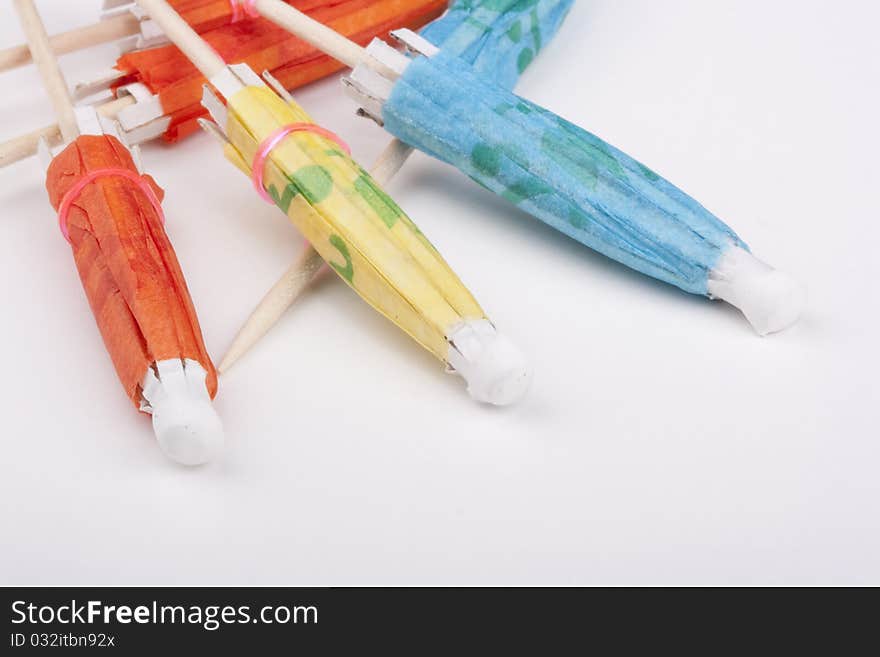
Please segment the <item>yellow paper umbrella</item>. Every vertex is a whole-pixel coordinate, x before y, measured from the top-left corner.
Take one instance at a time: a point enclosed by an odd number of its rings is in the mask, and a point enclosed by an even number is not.
[[[451,56],[457,56],[468,62],[476,73],[490,77],[499,85],[511,87],[540,50],[555,34],[574,0],[543,0],[525,3],[518,0],[456,0],[445,15],[424,29],[422,35]],[[285,272],[260,301],[242,327],[217,368],[224,373],[266,334],[296,300],[317,273],[315,262],[321,259],[314,250],[308,249]],[[414,149],[396,138],[392,138],[372,173],[383,185],[387,185]],[[392,32],[392,36],[397,37],[399,32]]]
[[[276,94],[247,65],[228,66],[163,0],[138,0],[141,5],[165,31],[167,36],[192,60],[226,101],[226,106],[208,90],[205,103],[218,125],[213,130],[225,141],[224,154],[276,203],[328,264],[358,294],[468,382],[468,391],[479,401],[505,405],[519,399],[527,388],[529,373],[522,356],[509,340],[498,333],[476,301],[428,240],[366,170],[353,160],[338,137],[317,126],[303,109],[280,88]]]

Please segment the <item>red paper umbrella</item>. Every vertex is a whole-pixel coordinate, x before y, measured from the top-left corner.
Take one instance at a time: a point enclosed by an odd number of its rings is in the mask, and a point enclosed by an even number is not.
[[[47,168],[46,187],[51,204],[57,212],[61,232],[70,243],[78,273],[106,347],[126,394],[138,409],[152,415],[156,436],[165,453],[179,462],[192,465],[208,461],[223,443],[223,428],[210,402],[217,390],[217,376],[203,340],[195,310],[173,248],[165,231],[161,190],[152,178],[141,173],[129,149],[106,129],[93,110],[75,110],[33,0],[14,1],[35,62],[56,113],[65,147],[52,159]]]
[[[248,17],[232,23],[231,4],[225,0],[179,0],[171,3],[189,23],[201,29],[206,25],[221,24],[217,27],[201,34],[226,62],[246,63],[257,72],[267,70],[287,88],[292,89],[326,76],[342,68],[342,64],[265,19]],[[127,130],[165,116],[171,121],[162,123],[163,138],[173,142],[197,129],[197,119],[206,113],[200,102],[205,79],[175,46],[167,45],[124,54],[115,65],[125,75],[114,83],[114,88],[140,82],[158,97],[162,109],[151,115],[134,108],[123,110],[120,119]],[[417,28],[439,16],[447,6],[446,0],[291,0],[291,4],[356,42],[366,44],[375,37],[386,37],[391,30],[404,27]]]
[[[121,57],[112,72],[77,87],[78,94],[87,95],[110,86],[120,97],[97,108],[102,117],[117,117],[122,125],[127,143],[136,143],[161,136],[168,141],[174,141],[196,130],[197,119],[205,115],[200,100],[204,79],[175,46],[157,46],[129,53]],[[249,64],[255,71],[269,71],[288,89],[296,88],[340,70],[342,65],[305,42],[265,20],[252,18],[244,8],[243,0],[173,0],[170,4],[182,12],[183,18],[203,36],[227,62]],[[291,4],[360,44],[365,44],[375,37],[386,37],[392,29],[421,27],[444,12],[448,0],[287,0]],[[51,41],[51,47],[58,54],[147,31],[148,22],[127,11],[99,23],[56,35]],[[0,144],[0,167],[34,154],[41,137],[52,146],[62,143],[59,125],[47,126]],[[31,57],[26,45],[0,50],[0,71],[27,63]]]
[[[47,171],[46,186],[50,201],[63,220],[62,230],[70,242],[80,277],[106,346],[126,393],[139,409],[144,402],[144,378],[157,362],[169,360],[195,361],[205,370],[207,390],[212,397],[216,393],[217,381],[213,365],[205,347],[191,299],[173,248],[163,227],[160,202],[164,193],[151,177],[139,173],[127,148],[113,136],[80,135],[53,159]]]
[[[161,205],[162,191],[150,176],[140,174],[127,147],[111,135],[80,135],[53,159],[47,170],[46,186],[52,206],[58,211],[62,231],[69,241],[82,284],[104,342],[125,391],[137,408],[151,414],[159,444],[174,459],[187,464],[201,463],[210,458],[222,440],[222,428],[210,402],[217,390],[217,375],[205,347],[196,313],[174,250],[165,231]]]

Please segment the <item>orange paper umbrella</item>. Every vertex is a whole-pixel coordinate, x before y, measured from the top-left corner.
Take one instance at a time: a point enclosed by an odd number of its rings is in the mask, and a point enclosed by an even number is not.
[[[80,278],[104,341],[126,394],[139,409],[151,413],[159,442],[172,457],[187,464],[207,461],[206,442],[215,443],[221,429],[209,401],[216,393],[217,377],[203,340],[193,304],[173,248],[163,226],[160,189],[150,176],[140,174],[127,148],[116,137],[108,135],[80,135],[53,159],[47,170],[46,186],[52,206],[58,211],[63,234],[69,239]],[[208,445],[210,453],[217,445]]]
[[[103,133],[106,126],[92,109],[75,111],[32,0],[15,1],[34,59],[55,108],[66,147],[52,159],[47,169],[46,186],[51,204],[57,212],[62,235],[70,242],[79,275],[106,347],[127,395],[139,410],[150,413],[159,443],[169,456],[185,464],[204,463],[222,443],[222,427],[210,401],[217,391],[216,371],[206,351],[196,314],[173,248],[165,232],[161,190],[150,176],[142,174],[126,146],[115,136]]]
[[[127,148],[116,137],[108,135],[80,135],[53,159],[47,171],[46,186],[52,206],[59,212],[62,231],[69,239],[81,281],[105,344],[126,394],[140,410],[151,413],[160,445],[176,460],[190,464],[207,461],[206,444],[218,441],[220,427],[209,401],[217,392],[217,375],[204,343],[196,314],[177,257],[163,226],[162,191],[150,176],[140,174]],[[207,445],[211,453],[216,445]]]
[[[197,32],[202,33],[215,28],[253,18],[254,11],[249,8],[248,0],[170,0],[169,3],[181,17]],[[331,7],[342,4],[346,4],[348,0],[284,0],[301,11],[310,12],[316,9]],[[403,4],[417,4],[412,2],[404,2]]]
[[[99,91],[112,89],[119,97],[98,107],[101,116],[119,118],[128,144],[161,137],[173,142],[197,129],[197,119],[206,114],[199,102],[205,80],[173,45],[146,48],[121,56],[114,69],[102,72],[97,78],[77,85],[77,95],[82,99]],[[195,29],[202,32],[208,41],[226,61],[248,63],[255,71],[268,71],[288,89],[296,88],[340,70],[341,65],[310,45],[267,21],[250,17],[243,0],[172,0],[172,4]],[[392,29],[408,27],[415,30],[444,12],[448,0],[287,0],[293,5],[357,42],[365,45],[374,37],[386,37]],[[59,53],[139,33],[149,35],[157,29],[139,13],[126,11],[98,24],[58,35],[52,47]],[[62,142],[59,127],[56,123],[0,144],[0,166],[5,166],[36,153],[38,141],[42,138],[54,146]],[[30,59],[21,55],[21,46],[0,51],[0,70],[25,63]],[[105,24],[113,29],[100,29]]]
[[[81,135],[53,159],[47,171],[46,186],[50,201],[62,219],[62,231],[69,240],[84,289],[125,392],[139,408],[144,404],[144,378],[155,363],[171,360],[190,360],[199,364],[205,372],[207,390],[213,398],[217,387],[216,373],[205,347],[194,308],[173,248],[164,229],[160,201],[165,194],[150,176],[139,173],[127,148],[113,135]]]
[[[288,89],[296,88],[340,70],[343,65],[285,30],[264,19],[247,17],[232,23],[231,3],[225,0],[179,0],[171,3],[192,26],[228,23],[202,33],[203,37],[226,62],[247,63],[255,71],[268,71]],[[198,119],[206,114],[200,103],[205,79],[175,46],[168,45],[129,53],[119,58],[116,67],[123,75],[113,83],[114,89],[131,89],[130,85],[140,83],[159,100],[123,109],[119,117],[124,128],[140,140],[161,134],[167,141],[174,141],[196,130]],[[376,37],[386,37],[391,30],[404,27],[417,28],[439,16],[447,6],[446,0],[291,0],[291,4],[358,43],[366,44]]]

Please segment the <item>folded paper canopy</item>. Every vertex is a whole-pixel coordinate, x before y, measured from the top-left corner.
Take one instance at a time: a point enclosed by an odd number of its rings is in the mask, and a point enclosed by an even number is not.
[[[54,158],[46,141],[41,141],[40,154],[47,157],[46,187],[51,204],[57,212],[61,232],[71,246],[82,284],[103,338],[125,392],[139,410],[151,414],[157,440],[167,455],[188,466],[207,462],[223,443],[223,427],[210,401],[217,390],[217,380],[180,267],[163,226],[162,191],[151,177],[142,175],[126,145],[105,131],[117,132],[115,123],[102,121],[94,110],[74,107],[34,0],[16,0],[15,5],[33,59],[59,121],[59,130],[66,145]]]
[[[780,330],[797,320],[804,302],[803,290],[795,281],[758,261],[734,232],[692,198],[638,162],[593,135],[477,74],[466,62],[443,49],[405,62],[378,41],[372,47],[378,57],[393,60],[401,74],[389,91],[374,83],[375,75],[353,70],[351,90],[371,115],[379,114],[386,130],[404,142],[460,169],[475,181],[576,240],[639,271],[696,294],[722,298],[741,308],[760,335]]]
[[[68,193],[74,191],[65,219],[71,247],[84,289],[106,346],[127,395],[140,410],[151,410],[150,401],[160,401],[143,389],[161,377],[166,361],[183,365],[188,382],[200,384],[212,398],[217,390],[216,372],[206,350],[192,301],[174,251],[162,224],[160,215],[143,187],[132,181],[135,177],[147,185],[159,200],[163,192],[150,177],[139,173],[127,148],[112,135],[78,137],[53,159],[47,171],[46,186],[52,206],[58,210]],[[107,172],[121,171],[129,172],[129,178]]]
[[[372,305],[442,360],[446,360],[446,329],[466,319],[483,319],[483,311],[399,207],[372,181],[371,177],[333,142],[312,133],[297,133],[284,140],[271,153],[265,177],[268,192],[275,202],[337,273]],[[226,129],[230,142],[225,154],[248,176],[252,175],[251,164],[259,144],[271,134],[286,125],[313,121],[300,107],[286,104],[267,88],[251,86],[228,100],[229,118]],[[387,285],[383,271],[391,272],[394,282],[392,286]]]
[[[448,12],[425,28],[421,33],[440,46],[448,39],[452,51],[468,58],[475,71],[494,76],[503,70],[508,71],[507,78],[511,85],[545,43],[555,35],[573,0],[542,0],[537,3],[531,0],[482,0],[477,2],[457,1]],[[318,256],[312,248],[306,248],[304,252],[265,296],[242,327],[220,364],[221,371],[225,371],[266,333],[292,304],[318,270]],[[411,152],[411,148],[393,139],[381,156],[375,173],[386,185]]]
[[[260,179],[273,200],[330,266],[360,296],[443,362],[450,365],[468,380],[470,393],[479,400],[499,404],[511,403],[524,393],[529,375],[517,351],[491,326],[479,304],[413,222],[360,165],[341,149],[338,143],[317,131],[299,130],[280,140],[271,139],[287,126],[313,126],[313,120],[291,99],[282,100],[245,67],[233,67],[247,85],[227,97],[225,128],[225,155],[250,178],[257,153],[266,154],[265,141],[275,144],[265,160],[258,156],[256,166],[264,166]]]
[[[732,245],[745,246],[730,228],[659,176],[604,141],[532,103],[479,80],[462,62],[442,54],[414,60],[396,86],[383,111],[385,126],[392,134],[440,159],[454,164],[476,181],[573,238],[637,270],[697,294],[708,294],[708,275],[720,258],[722,251]],[[444,121],[437,120],[437,108],[442,108]]]
[[[511,88],[545,45],[553,38],[570,10],[574,0],[457,0],[443,17],[431,23],[421,31],[422,36],[450,56],[454,56],[469,64],[474,72],[490,76],[494,83],[505,88]]]
[[[247,0],[168,0],[168,4],[194,29],[200,33],[229,24],[247,20],[253,17],[247,5]],[[285,0],[301,11],[309,12],[322,7],[344,4],[347,0]]]
[[[169,0],[169,4],[183,17],[186,22],[199,32],[203,32],[247,18],[247,14],[243,4],[245,0]],[[322,0],[301,0],[298,4],[303,10],[307,10],[316,4],[320,4]]]
[[[296,88],[340,70],[342,65],[300,39],[262,18],[247,18],[230,24],[232,13],[229,1],[178,0],[171,3],[191,25],[200,31],[211,28],[201,35],[226,62],[247,63],[256,71],[269,71],[288,89]],[[171,119],[162,137],[173,142],[197,130],[197,119],[205,115],[200,100],[205,79],[182,53],[173,44],[124,54],[115,66],[126,75],[115,82],[114,88],[140,82],[159,97],[163,113]],[[439,15],[446,6],[446,0],[290,0],[292,5],[357,42],[365,44],[375,37],[387,35],[390,30],[405,27],[418,28]]]

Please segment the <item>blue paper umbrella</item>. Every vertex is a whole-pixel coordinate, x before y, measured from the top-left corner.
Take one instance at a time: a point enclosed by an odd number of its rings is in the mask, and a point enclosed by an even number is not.
[[[523,72],[542,49],[555,35],[575,0],[457,0],[444,16],[425,27],[420,34],[449,56],[457,57],[468,63],[475,72],[490,76],[496,84],[505,88],[512,88]]]
[[[486,9],[503,5],[517,6],[524,11],[497,14],[495,21],[476,19],[480,7],[466,2],[449,14],[448,23],[427,30],[425,36],[443,39],[442,50],[405,31],[397,35],[421,55],[409,60],[376,41],[369,47],[375,56],[400,73],[390,80],[363,66],[354,69],[348,87],[366,113],[384,125],[386,130],[405,143],[458,168],[479,184],[574,239],[634,269],[695,294],[722,299],[740,308],[760,335],[782,330],[798,319],[805,300],[804,290],[796,281],[755,258],[734,231],[674,185],[603,140],[535,104],[516,96],[502,85],[512,83],[531,58],[524,53],[543,44],[542,30],[553,34],[569,5],[537,0],[483,1]],[[504,65],[515,59],[523,62],[512,70]],[[483,37],[472,38],[481,28]],[[466,4],[472,11],[462,16]]]

